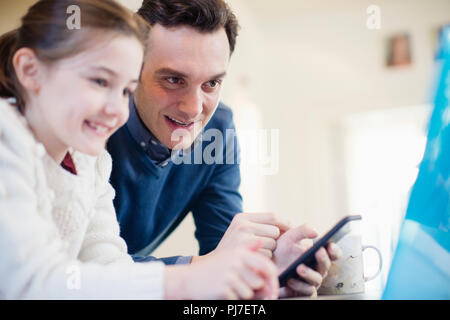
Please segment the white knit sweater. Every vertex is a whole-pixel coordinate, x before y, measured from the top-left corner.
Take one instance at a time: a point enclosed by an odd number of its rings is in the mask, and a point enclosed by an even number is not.
[[[161,262],[135,263],[127,253],[125,241],[119,236],[119,228],[113,205],[114,191],[108,182],[111,166],[111,158],[106,151],[96,158],[76,152],[71,153],[79,175],[74,175],[66,171],[47,154],[43,145],[36,141],[24,118],[11,106],[4,99],[0,100],[0,299],[159,299],[163,297],[163,282],[164,266]]]

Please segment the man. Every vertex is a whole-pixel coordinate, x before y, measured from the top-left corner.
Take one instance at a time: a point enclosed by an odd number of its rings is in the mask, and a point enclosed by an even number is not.
[[[139,87],[130,102],[130,117],[128,123],[112,136],[107,146],[114,160],[111,182],[116,191],[115,205],[121,229],[121,236],[126,240],[129,252],[138,261],[153,259],[149,254],[175,229],[188,213],[192,212],[196,227],[195,235],[199,243],[200,256],[190,257],[177,256],[161,259],[166,263],[195,263],[224,248],[256,241],[260,242],[260,252],[272,258],[281,271],[306,248],[298,245],[300,239],[318,236],[315,232],[306,226],[293,228],[272,213],[242,213],[242,199],[238,190],[240,183],[237,140],[235,136],[227,136],[226,132],[234,129],[231,109],[219,102],[221,89],[235,44],[238,26],[236,18],[227,5],[221,0],[147,0],[137,12],[152,25],[149,37]],[[317,254],[318,266],[317,270],[306,268],[302,276],[305,281],[294,281],[290,287],[296,292],[313,294],[330,266],[330,260],[337,257],[339,249],[330,247],[328,253],[323,249]],[[222,141],[215,141],[213,161],[196,157],[204,155],[211,142],[204,138],[211,129],[222,133]]]

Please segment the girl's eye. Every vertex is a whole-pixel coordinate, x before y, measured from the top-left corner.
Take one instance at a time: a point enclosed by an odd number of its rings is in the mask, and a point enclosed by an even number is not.
[[[108,82],[104,79],[98,78],[95,78],[91,79],[91,81],[98,85],[102,87],[106,87],[108,86]]]

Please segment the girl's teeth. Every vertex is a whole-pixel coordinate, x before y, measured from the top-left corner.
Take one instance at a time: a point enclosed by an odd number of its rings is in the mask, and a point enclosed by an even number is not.
[[[107,128],[101,126],[97,126],[96,130],[101,133],[105,133],[107,130]]]
[[[107,132],[108,128],[105,127],[100,125],[96,125],[92,123],[88,122],[88,125],[92,128],[96,130],[96,131],[100,133],[104,133]]]

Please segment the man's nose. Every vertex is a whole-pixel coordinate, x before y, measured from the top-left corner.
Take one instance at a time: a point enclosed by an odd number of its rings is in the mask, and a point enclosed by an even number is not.
[[[202,113],[203,109],[204,98],[202,95],[201,90],[190,90],[184,97],[183,101],[179,104],[178,109],[180,116],[184,117],[184,120],[190,120],[197,119],[200,114]]]

